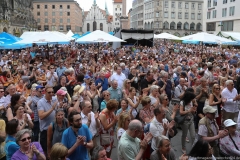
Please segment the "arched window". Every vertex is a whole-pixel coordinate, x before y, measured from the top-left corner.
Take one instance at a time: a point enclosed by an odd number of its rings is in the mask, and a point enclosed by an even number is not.
[[[170,29],[175,29],[175,24],[176,26],[175,22],[171,22],[170,25]]]
[[[190,26],[190,30],[195,30],[195,23],[191,23]]]
[[[100,23],[100,30],[103,31],[103,23]]]
[[[182,24],[183,23],[179,22],[177,24],[177,29],[180,30],[182,29]]]
[[[163,25],[163,29],[169,29],[169,23],[165,21]]]
[[[189,25],[186,21],[184,24],[184,30],[188,30],[189,29]]]
[[[91,24],[87,23],[87,31],[90,31],[90,25]]]
[[[198,31],[201,31],[202,30],[202,26],[201,23],[198,23],[196,27],[197,32]]]

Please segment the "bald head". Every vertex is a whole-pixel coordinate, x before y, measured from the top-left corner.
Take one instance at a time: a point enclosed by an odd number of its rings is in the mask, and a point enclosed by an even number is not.
[[[133,120],[129,123],[128,130],[132,131],[137,130],[141,130],[142,128],[142,123],[138,120],[135,119]]]

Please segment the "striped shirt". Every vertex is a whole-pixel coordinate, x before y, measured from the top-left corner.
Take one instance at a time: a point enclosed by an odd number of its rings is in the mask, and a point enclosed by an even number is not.
[[[37,106],[38,101],[42,98],[43,98],[43,96],[39,97],[37,96],[36,96],[32,97],[32,99],[31,108],[34,114],[34,122],[39,121],[38,111]]]

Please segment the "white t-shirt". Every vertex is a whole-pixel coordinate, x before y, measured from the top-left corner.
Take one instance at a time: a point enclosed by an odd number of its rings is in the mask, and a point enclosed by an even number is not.
[[[111,77],[111,81],[116,80],[118,83],[118,88],[122,89],[123,87],[123,83],[126,79],[126,78],[125,74],[121,73],[119,76],[117,73],[114,73]]]
[[[117,134],[117,138],[119,141],[122,135],[125,131],[123,128],[119,128],[121,129],[118,129]]]

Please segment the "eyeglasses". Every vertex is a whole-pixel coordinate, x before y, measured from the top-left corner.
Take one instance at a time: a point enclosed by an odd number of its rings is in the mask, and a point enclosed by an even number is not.
[[[54,94],[54,92],[46,92],[49,94]]]
[[[27,137],[22,139],[19,141],[25,142],[27,140],[31,140],[31,137]]]

